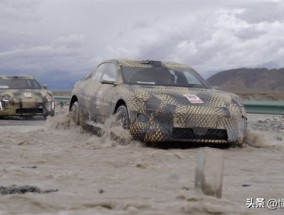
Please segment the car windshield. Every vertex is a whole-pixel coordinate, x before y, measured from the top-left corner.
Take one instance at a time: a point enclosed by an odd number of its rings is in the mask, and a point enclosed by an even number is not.
[[[174,69],[162,67],[146,67],[148,68],[142,67],[123,67],[122,72],[124,83],[128,84],[145,85],[173,86],[185,87],[208,88],[208,86],[205,81],[193,70],[189,68],[181,69]]]
[[[40,89],[42,88],[40,84],[35,80],[31,79],[0,79],[0,90],[9,89]]]

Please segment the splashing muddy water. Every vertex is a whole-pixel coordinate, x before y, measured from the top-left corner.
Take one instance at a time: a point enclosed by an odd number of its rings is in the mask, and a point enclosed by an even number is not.
[[[43,190],[54,189],[59,192],[41,194],[31,193],[0,196],[0,214],[66,214],[70,215],[81,214],[268,214],[272,212],[267,208],[247,208],[246,203],[248,198],[255,198],[276,199],[283,198],[284,182],[283,167],[284,155],[283,130],[259,130],[253,125],[257,125],[259,118],[268,116],[249,115],[249,123],[250,129],[247,142],[242,148],[234,148],[224,149],[224,172],[222,198],[220,199],[195,193],[194,188],[195,155],[201,148],[177,149],[164,150],[151,147],[146,147],[141,143],[133,140],[127,131],[110,123],[102,137],[98,137],[76,126],[70,119],[67,114],[64,112],[46,121],[40,120],[25,121],[19,120],[0,120],[0,137],[0,186],[9,186],[13,185],[22,186],[27,185],[39,187]],[[275,209],[272,214],[283,214],[283,209]]]

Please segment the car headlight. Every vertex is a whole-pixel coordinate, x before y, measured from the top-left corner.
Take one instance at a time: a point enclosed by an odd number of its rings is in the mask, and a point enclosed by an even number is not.
[[[8,102],[11,100],[11,96],[7,94],[5,94],[4,96],[3,94],[1,101]]]
[[[53,101],[53,97],[49,95],[46,95],[45,98],[47,102],[49,102]]]
[[[14,102],[13,96],[12,98],[10,95],[6,94],[5,95],[4,94],[0,100],[1,104],[1,108],[4,109],[2,108],[7,108],[7,107],[9,104],[13,104]]]
[[[45,105],[45,107],[50,111],[54,110],[55,104],[53,98],[53,97],[48,94],[44,97]]]
[[[239,105],[237,106],[242,106],[242,102],[241,102],[240,98],[235,95],[234,97],[233,95],[231,99],[233,103]]]
[[[144,114],[140,113],[137,113],[137,120],[143,123],[148,123],[149,119],[149,117]]]
[[[245,119],[247,117],[245,116],[246,114],[244,106],[240,98],[236,96],[232,97],[232,103],[234,104],[239,108],[240,112]]]
[[[147,112],[154,112],[158,109],[161,102],[161,100],[154,96],[153,96],[148,99],[149,100],[144,101],[145,108]]]

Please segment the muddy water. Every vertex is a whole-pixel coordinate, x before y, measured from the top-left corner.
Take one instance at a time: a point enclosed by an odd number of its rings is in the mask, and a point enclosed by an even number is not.
[[[284,198],[284,140],[284,131],[259,131],[251,129],[248,142],[243,148],[235,148],[225,149],[224,164],[223,192],[222,199],[195,194],[194,187],[195,155],[200,148],[178,149],[170,149],[166,150],[146,147],[141,143],[131,140],[131,136],[127,132],[117,127],[109,127],[103,137],[97,137],[86,132],[75,126],[64,112],[48,120],[23,121],[0,120],[0,186],[19,185],[32,185],[44,190],[53,189],[58,189],[57,192],[42,194],[31,193],[0,196],[0,214],[56,214],[60,215],[91,214],[271,214],[283,214],[284,208],[272,211],[267,208],[247,209],[246,204],[247,198],[256,198],[275,199]],[[254,123],[261,117],[256,115],[250,115],[250,124]]]

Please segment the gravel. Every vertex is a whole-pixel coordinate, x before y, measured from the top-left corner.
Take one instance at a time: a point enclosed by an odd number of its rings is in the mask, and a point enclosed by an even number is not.
[[[14,185],[10,185],[12,186],[3,187],[5,186],[0,186],[0,194],[2,195],[17,194],[34,193],[44,193],[57,192],[58,190],[56,189],[42,190],[39,188],[35,186],[26,185],[20,186]]]
[[[263,130],[267,131],[284,132],[284,116],[274,116],[272,117],[260,118],[255,122],[250,122],[249,125],[252,128],[256,130],[265,131]]]

